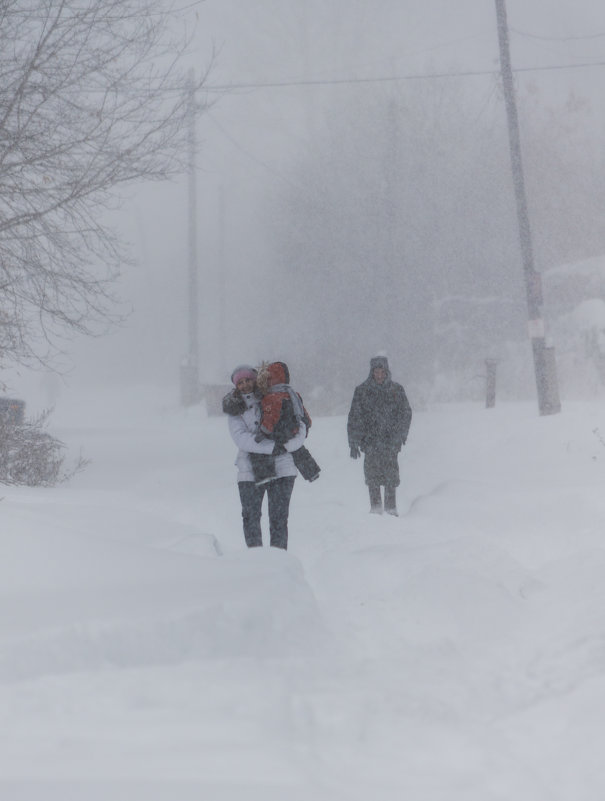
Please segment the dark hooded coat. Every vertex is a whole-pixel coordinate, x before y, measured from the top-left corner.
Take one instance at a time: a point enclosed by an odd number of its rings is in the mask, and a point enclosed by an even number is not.
[[[407,439],[412,417],[412,410],[402,385],[393,381],[391,375],[386,357],[374,357],[370,363],[370,373],[368,379],[355,389],[347,424],[349,444],[351,448],[358,447],[365,453],[364,468],[366,483],[370,485],[399,486],[399,472],[397,456]],[[383,367],[387,374],[383,383],[379,384],[373,377],[373,372],[376,367]]]

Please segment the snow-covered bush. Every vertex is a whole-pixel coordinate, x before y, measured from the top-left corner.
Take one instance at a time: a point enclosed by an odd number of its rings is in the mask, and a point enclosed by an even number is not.
[[[22,485],[36,487],[52,487],[64,482],[87,466],[87,460],[80,457],[70,469],[65,466],[65,445],[46,431],[46,425],[52,410],[45,410],[39,416],[16,424],[5,416],[0,416],[0,483],[8,485]]]
[[[568,398],[593,398],[605,395],[605,285],[605,259],[600,256],[573,264],[563,265],[545,273],[545,283],[549,330],[556,348],[558,372],[562,395]]]

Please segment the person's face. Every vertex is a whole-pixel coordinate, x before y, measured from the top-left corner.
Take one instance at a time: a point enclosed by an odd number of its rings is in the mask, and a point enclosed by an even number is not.
[[[242,394],[250,394],[254,389],[254,378],[242,378],[237,382],[236,387]]]
[[[387,374],[385,369],[382,367],[376,367],[373,371],[373,375],[374,379],[377,383],[382,384],[386,378]]]

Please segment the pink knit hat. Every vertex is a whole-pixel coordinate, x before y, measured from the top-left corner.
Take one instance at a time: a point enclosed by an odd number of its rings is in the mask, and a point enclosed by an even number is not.
[[[243,379],[247,378],[251,379],[255,381],[257,377],[257,371],[252,367],[248,365],[243,364],[236,367],[233,371],[231,375],[231,379],[233,384],[237,387],[237,383]]]

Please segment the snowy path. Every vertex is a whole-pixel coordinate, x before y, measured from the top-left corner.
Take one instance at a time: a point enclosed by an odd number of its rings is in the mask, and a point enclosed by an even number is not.
[[[311,485],[298,480],[292,504],[290,552],[248,551],[243,547],[231,447],[224,419],[205,419],[198,410],[151,409],[138,400],[115,426],[108,410],[97,410],[97,429],[72,417],[60,436],[93,457],[93,464],[69,486],[55,490],[6,489],[0,505],[4,516],[0,618],[0,788],[9,801],[92,799],[324,800],[413,798],[422,801],[601,801],[605,788],[602,710],[605,699],[605,551],[603,547],[605,449],[593,432],[605,424],[599,405],[576,405],[557,417],[539,419],[532,404],[496,408],[454,407],[418,413],[402,464],[401,518],[368,516],[360,463],[349,460],[342,418],[316,420],[309,446],[323,468],[321,480]]]

